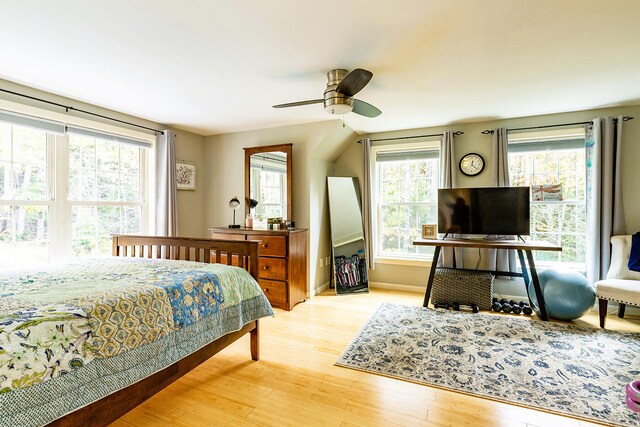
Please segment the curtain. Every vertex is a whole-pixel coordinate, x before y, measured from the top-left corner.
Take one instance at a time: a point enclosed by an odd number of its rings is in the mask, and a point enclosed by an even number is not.
[[[158,135],[156,147],[156,183],[157,187],[156,198],[156,235],[161,236],[173,237],[177,235],[177,216],[176,193],[175,136],[171,130],[165,130],[163,134]]]
[[[605,277],[610,264],[610,236],[615,235],[626,234],[621,189],[621,149],[623,116],[616,118],[597,118],[593,120],[593,125],[587,127],[586,140],[587,191],[586,195],[587,215],[586,267],[588,280],[593,283]]]
[[[454,150],[454,135],[452,131],[448,131],[443,134],[440,147],[440,183],[439,187],[444,189],[457,187],[457,167]],[[440,257],[436,267],[444,267],[453,268],[454,248],[442,248]],[[455,252],[456,268],[463,268],[463,253],[462,248],[456,248]]]
[[[374,254],[373,231],[373,217],[374,213],[372,209],[372,193],[373,171],[371,167],[371,142],[370,138],[366,138],[362,141],[363,151],[363,168],[364,172],[362,202],[362,211],[365,245],[365,257],[369,269],[375,269]]]
[[[508,136],[506,128],[497,128],[492,135],[491,158],[490,166],[491,180],[491,185],[498,187],[506,187],[510,186],[508,154]],[[506,250],[482,249],[480,252],[479,269],[490,270],[517,272],[518,265],[517,258],[517,254],[515,250]]]

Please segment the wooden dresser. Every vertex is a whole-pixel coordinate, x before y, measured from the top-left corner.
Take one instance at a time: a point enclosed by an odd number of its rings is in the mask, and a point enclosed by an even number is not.
[[[272,305],[290,311],[297,303],[307,300],[307,229],[275,230],[238,228],[234,229],[219,227],[209,229],[213,238],[235,240],[260,240],[259,253],[259,282],[260,286]]]

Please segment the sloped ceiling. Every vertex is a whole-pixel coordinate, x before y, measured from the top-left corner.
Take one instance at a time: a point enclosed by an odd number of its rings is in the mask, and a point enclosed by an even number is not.
[[[375,73],[372,81],[357,97],[378,106],[384,113],[373,120],[350,114],[343,117],[348,126],[360,133],[433,126],[459,122],[532,115],[640,103],[640,87],[638,83],[640,32],[640,0],[432,0],[310,1],[290,0],[233,2],[220,0],[164,1],[153,0],[94,2],[75,0],[40,2],[0,0],[0,41],[0,78],[204,135],[208,135],[333,119],[318,104],[276,111],[270,107],[274,104],[322,97],[328,69],[365,67]]]

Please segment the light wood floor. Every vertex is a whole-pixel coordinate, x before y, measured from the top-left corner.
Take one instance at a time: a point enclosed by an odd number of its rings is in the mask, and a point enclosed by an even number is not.
[[[367,426],[388,425],[545,427],[550,426],[591,426],[595,424],[501,403],[334,366],[334,362],[381,302],[422,305],[422,294],[375,289],[369,294],[337,296],[328,291],[296,307],[292,312],[277,310],[275,317],[261,320],[261,361],[254,362],[250,360],[248,336],[235,343],[112,424],[117,427],[170,425],[197,426],[293,425],[298,426]],[[640,331],[640,318],[630,313],[629,319],[619,319],[613,313],[608,316],[606,329]],[[597,314],[592,313],[573,323],[598,327]]]

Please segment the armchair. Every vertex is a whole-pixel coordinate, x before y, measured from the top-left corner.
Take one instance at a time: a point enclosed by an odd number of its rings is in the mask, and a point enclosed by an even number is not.
[[[608,301],[613,301],[619,303],[618,316],[623,319],[626,305],[640,306],[640,272],[632,271],[628,269],[628,265],[631,248],[631,235],[611,236],[612,251],[611,258],[611,264],[605,279],[599,281],[595,284],[596,288],[596,295],[599,300],[599,309],[600,327],[604,329],[607,312]]]

